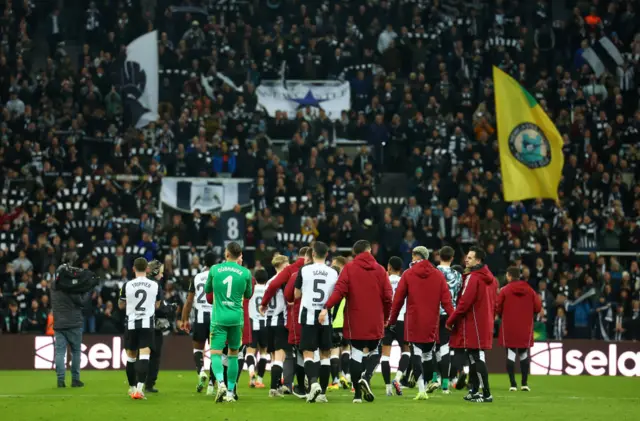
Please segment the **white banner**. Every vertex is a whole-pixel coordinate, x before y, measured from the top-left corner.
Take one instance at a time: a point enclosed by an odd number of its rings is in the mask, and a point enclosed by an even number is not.
[[[141,36],[130,43],[127,47],[127,56],[122,73],[122,90],[125,96],[126,105],[131,115],[131,123],[137,128],[143,128],[151,122],[157,121],[159,117],[158,112],[159,87],[158,82],[158,63],[157,30]]]
[[[275,116],[277,111],[287,112],[290,119],[295,118],[296,110],[308,108],[323,109],[331,120],[339,120],[342,111],[349,111],[351,106],[350,97],[350,86],[348,82],[338,81],[287,81],[283,83],[279,81],[264,81],[257,89],[258,105],[263,107],[271,118]]]
[[[235,205],[247,206],[252,202],[250,196],[253,180],[249,179],[194,178],[166,177],[162,179],[161,195],[161,202],[177,210],[188,213],[192,213],[197,209],[204,214],[232,211]]]

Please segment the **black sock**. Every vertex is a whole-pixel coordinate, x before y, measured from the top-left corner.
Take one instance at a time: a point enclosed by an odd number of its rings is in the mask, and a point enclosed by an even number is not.
[[[450,354],[449,359],[449,366],[448,375],[450,380],[452,380],[456,378],[461,366],[462,353],[455,353],[453,350]]]
[[[477,393],[479,390],[479,381],[477,369],[477,362],[475,362],[469,365],[469,383],[470,387],[469,392],[472,393]]]
[[[304,385],[305,371],[304,365],[298,365],[296,362],[295,371],[296,380],[298,387],[304,389]]]
[[[309,385],[314,384],[312,383],[318,382],[319,372],[319,371],[316,364],[313,360],[305,360],[304,365],[305,372],[308,379],[308,381]]]
[[[435,362],[433,358],[432,356],[432,358],[424,361],[423,364],[423,378],[425,382],[426,385],[430,380],[429,376],[433,376],[433,374],[435,370]]]
[[[136,371],[138,383],[146,383],[149,367],[149,359],[139,359],[136,363]]]
[[[415,378],[417,382],[422,374],[423,375],[423,367],[422,359],[421,355],[415,354],[411,357],[411,359],[414,379]],[[423,380],[424,380],[424,376],[423,376]],[[426,380],[425,383],[426,385]]]
[[[521,359],[520,360],[520,364],[522,380],[521,386],[528,386],[528,376],[530,368],[530,361],[528,355],[527,358]]]
[[[477,371],[480,376],[482,380],[483,386],[483,397],[487,397],[491,395],[490,388],[489,384],[488,371],[486,364],[484,361],[481,360],[476,362]]]
[[[226,366],[224,366],[223,370],[224,382],[226,386],[228,383],[228,367]]]
[[[255,370],[255,365],[256,363],[254,355],[247,355],[245,359],[246,364],[248,368],[249,368],[253,366]]]
[[[381,355],[382,354],[378,353],[376,354],[370,355],[367,362],[366,371],[366,376],[367,381],[370,381],[381,359]]]
[[[272,364],[271,371],[271,385],[270,389],[272,390],[276,390],[279,388],[283,372],[283,368],[281,364],[283,364],[280,362],[276,362]]]
[[[361,379],[364,375],[366,378],[366,373],[368,366],[368,362],[370,357],[369,355],[367,356],[363,356],[362,363],[362,367],[363,373],[361,373]]]
[[[236,387],[240,378],[244,367],[245,360],[244,358],[240,359],[239,357],[238,362],[238,373],[236,381]]]
[[[330,362],[331,382],[339,377],[339,364],[340,360],[337,356],[335,357],[331,357]]]
[[[198,374],[200,373],[202,369],[204,364],[203,357],[203,351],[193,352],[193,356],[196,367],[196,373]]]
[[[511,387],[517,387],[517,385],[515,377],[515,362],[508,358],[507,357],[506,365],[507,371],[509,378]]]
[[[265,358],[260,358],[257,365],[257,373],[258,377],[263,378],[265,374],[267,361]]]
[[[399,363],[398,370],[399,371],[405,374],[410,364],[410,360],[411,358],[410,354],[406,354],[404,352],[401,356]]]
[[[350,354],[348,353],[342,353],[340,359],[340,368],[342,372],[346,374],[351,372],[349,370],[350,364]]]
[[[126,373],[129,386],[136,386],[137,384],[136,369],[136,361],[130,362],[128,361],[126,365]]]
[[[350,370],[352,383],[355,391],[354,399],[362,399],[362,393],[359,381],[362,375],[363,369],[363,363],[352,359],[350,361]]]
[[[320,385],[322,389],[322,393],[325,394],[328,386],[331,372],[331,366],[330,361],[325,360],[321,362],[319,373],[319,379]]]
[[[384,382],[385,385],[389,385],[391,382],[391,373],[390,364],[388,358],[388,357],[384,359],[386,360],[381,361],[381,370]]]
[[[444,354],[446,355],[441,355],[441,361],[438,363],[441,377],[443,379],[448,379],[449,374],[450,358],[448,353]],[[440,381],[443,385],[444,387],[444,382]]]

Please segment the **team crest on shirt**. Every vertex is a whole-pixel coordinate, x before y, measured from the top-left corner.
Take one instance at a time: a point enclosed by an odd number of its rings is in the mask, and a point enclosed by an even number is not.
[[[531,169],[542,168],[548,165],[551,161],[551,153],[550,144],[543,131],[534,123],[527,122],[517,125],[511,132],[508,139],[509,147],[511,153],[516,160]]]

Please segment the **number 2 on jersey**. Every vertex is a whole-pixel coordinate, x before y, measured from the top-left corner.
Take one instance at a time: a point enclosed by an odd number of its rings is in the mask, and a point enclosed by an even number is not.
[[[232,276],[228,276],[221,282],[225,285],[227,285],[226,297],[229,298],[230,298],[232,290],[232,284],[233,278]]]
[[[145,302],[147,298],[147,291],[142,289],[138,289],[140,290],[136,290],[134,295],[136,299],[140,299],[138,303],[135,307],[135,311],[144,312],[146,311],[146,308],[142,306]]]
[[[197,285],[197,298],[196,300],[198,304],[206,304],[205,293],[204,288],[204,284],[201,283]]]

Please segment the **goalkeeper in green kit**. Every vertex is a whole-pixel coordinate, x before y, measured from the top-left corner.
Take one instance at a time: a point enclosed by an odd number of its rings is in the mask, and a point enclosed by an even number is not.
[[[238,352],[241,347],[244,321],[243,300],[252,296],[252,276],[250,271],[241,265],[242,261],[242,249],[236,242],[231,242],[225,247],[225,262],[212,266],[205,285],[206,301],[212,305],[210,337],[211,365],[213,373],[218,381],[218,387],[216,395],[216,402],[235,402],[234,395],[235,384],[238,377]],[[228,386],[221,381],[224,377],[223,371],[222,354],[224,347],[228,345]]]

